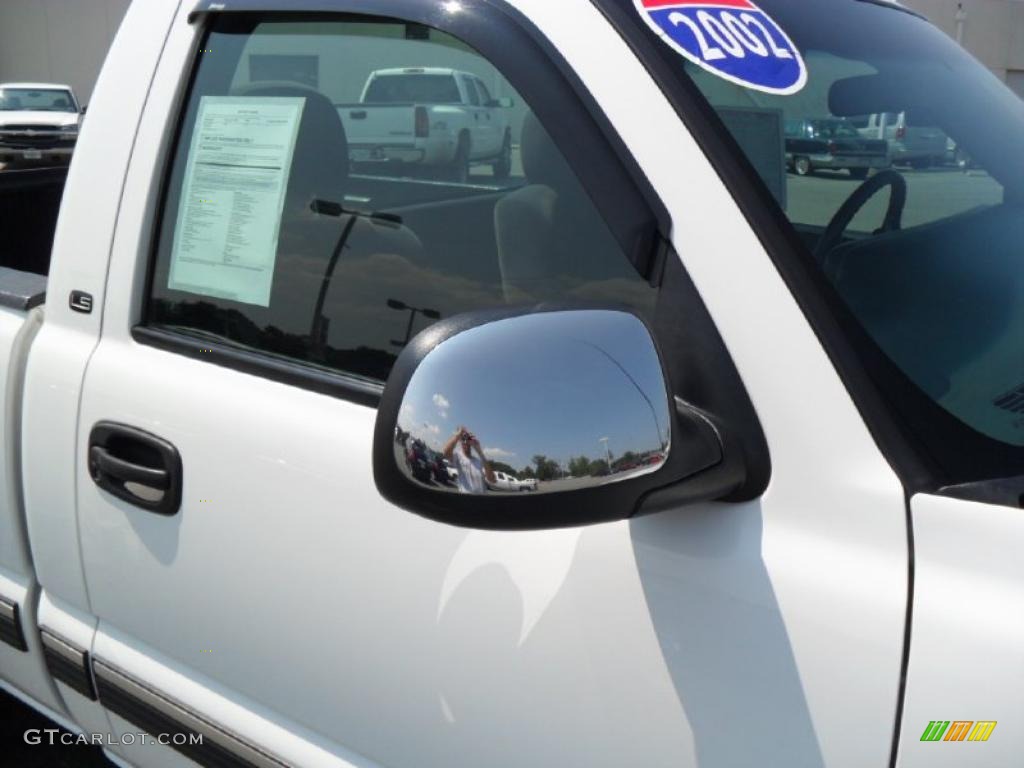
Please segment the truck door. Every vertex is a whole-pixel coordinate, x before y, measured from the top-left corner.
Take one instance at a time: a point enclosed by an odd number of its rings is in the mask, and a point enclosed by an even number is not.
[[[465,95],[466,110],[469,117],[469,127],[471,139],[471,157],[475,159],[489,156],[491,152],[490,143],[491,139],[486,120],[488,111],[482,102],[473,78],[462,74],[459,79],[463,91]]]
[[[141,124],[114,241],[102,336],[84,379],[78,435],[77,511],[85,576],[98,627],[92,662],[100,698],[119,730],[201,734],[205,742],[119,746],[121,755],[140,764],[178,765],[186,754],[201,764],[449,766],[878,766],[888,765],[903,636],[906,560],[901,490],[798,308],[703,154],[623,41],[586,0],[516,2],[537,28],[495,3],[472,3],[473,13],[435,13],[428,4],[397,2],[348,2],[289,2],[285,19],[255,2],[204,3],[191,21],[181,13],[166,47]],[[662,285],[642,263],[660,229],[697,269],[698,283],[757,405],[775,465],[771,488],[761,499],[737,505],[709,504],[631,522],[550,532],[490,533],[441,526],[383,503],[374,486],[370,460],[376,404],[397,352],[434,319],[496,305],[565,301],[623,303],[666,330],[689,327],[671,313],[700,304],[674,254]],[[332,102],[380,68],[421,66],[427,50],[446,67],[495,67],[533,112],[521,137],[526,175],[501,192],[360,176],[349,171],[345,135]],[[249,55],[318,55],[321,92],[250,80]],[[440,391],[420,418],[436,452],[456,428]],[[488,455],[514,471],[573,458],[522,456],[480,435]],[[711,323],[701,344],[721,347]],[[594,440],[593,457],[615,449]]]

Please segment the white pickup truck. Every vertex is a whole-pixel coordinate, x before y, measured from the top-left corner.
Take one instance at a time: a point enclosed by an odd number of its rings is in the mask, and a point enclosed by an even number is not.
[[[105,63],[68,176],[51,253],[36,236],[37,260],[0,237],[0,685],[126,766],[360,767],[1012,768],[1024,751],[1024,104],[928,21],[895,4],[842,0],[697,3],[657,0],[134,0]],[[436,66],[501,73],[529,109],[521,131],[522,169],[500,188],[360,174],[331,93],[356,92],[368,73],[406,62],[423,47],[426,27]],[[973,173],[880,171],[867,179],[786,176],[782,125],[805,114],[838,119],[889,111],[925,115],[974,158]],[[537,493],[478,493],[409,472],[404,447],[418,439],[434,453],[457,423],[477,434],[489,461],[539,468]],[[16,207],[59,180],[0,174],[0,232],[28,226]],[[648,457],[622,471],[571,474],[568,465],[611,463],[610,453]],[[252,80],[272,55],[276,73],[299,61],[300,83]]]
[[[74,150],[83,111],[71,88],[66,85],[34,83],[0,83],[0,165],[55,163],[67,164]]]
[[[512,168],[512,136],[507,109],[513,105],[509,99],[493,99],[484,81],[473,73],[446,68],[407,67],[377,70],[367,80],[358,104],[337,104],[349,141],[350,156],[353,162],[372,165],[397,164],[402,170],[443,171],[453,180],[466,181],[472,164],[489,163],[496,178],[507,179]]]
[[[512,492],[536,491],[538,487],[538,480],[530,478],[521,480],[512,475],[499,471],[494,471],[495,479],[494,488],[499,491]]]

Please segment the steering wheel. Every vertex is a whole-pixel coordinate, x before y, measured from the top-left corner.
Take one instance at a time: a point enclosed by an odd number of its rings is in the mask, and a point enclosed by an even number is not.
[[[814,255],[817,262],[824,267],[828,255],[840,244],[843,234],[856,215],[871,198],[886,186],[892,187],[888,208],[881,228],[875,234],[900,230],[907,196],[907,184],[905,178],[899,173],[890,169],[886,169],[878,172],[858,187],[843,204],[833,217],[816,247]]]

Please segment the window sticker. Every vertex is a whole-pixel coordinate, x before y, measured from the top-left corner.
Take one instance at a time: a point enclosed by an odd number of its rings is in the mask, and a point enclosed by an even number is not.
[[[200,102],[196,126],[190,147],[175,232],[168,288],[265,307],[269,306],[283,208],[305,98],[280,97],[203,97]]]
[[[693,63],[728,81],[754,90],[781,95],[795,94],[806,85],[808,74],[802,55],[780,26],[765,12],[748,0],[634,0],[636,7],[648,25],[664,42]]]

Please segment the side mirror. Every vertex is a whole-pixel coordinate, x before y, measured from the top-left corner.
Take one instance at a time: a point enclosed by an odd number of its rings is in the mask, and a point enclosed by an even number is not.
[[[485,105],[490,108],[504,108],[509,109],[514,106],[514,102],[513,98],[503,97],[501,98],[493,99]]]
[[[650,331],[639,317],[620,309],[542,309],[471,313],[439,322],[416,337],[400,355],[383,394],[375,429],[373,460],[376,485],[384,498],[409,511],[455,526],[500,530],[558,528],[627,519],[641,511],[646,497],[694,478],[694,491],[671,494],[692,501],[723,497],[736,488],[736,477],[727,473],[712,483],[697,479],[723,462],[723,445],[712,419],[669,396],[663,365]]]

